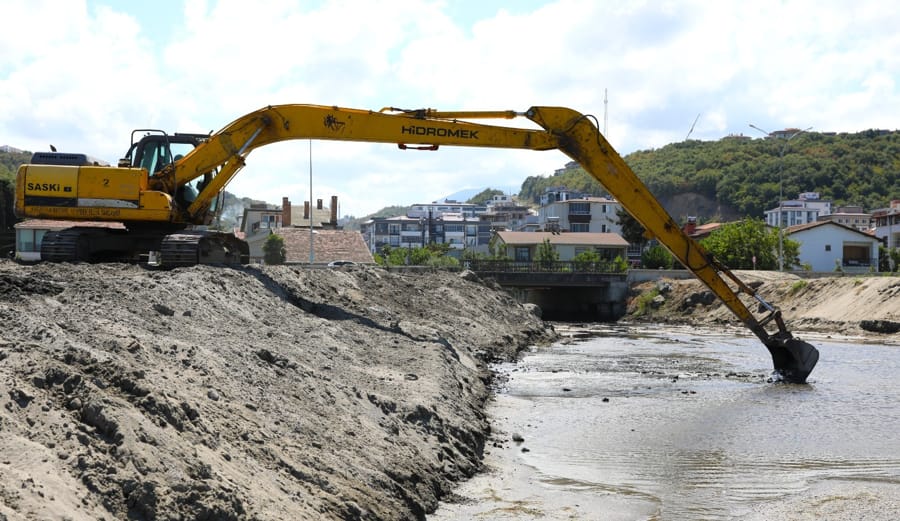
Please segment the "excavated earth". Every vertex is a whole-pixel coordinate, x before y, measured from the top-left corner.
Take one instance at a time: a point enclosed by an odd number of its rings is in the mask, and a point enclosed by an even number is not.
[[[483,407],[489,394],[487,361],[512,359],[524,347],[553,340],[555,332],[496,285],[455,273],[396,274],[375,268],[313,269],[280,266],[239,268],[199,267],[160,271],[130,265],[42,264],[28,266],[0,260],[0,520],[271,520],[298,519],[386,520],[423,519],[459,481],[478,472],[490,428]]]

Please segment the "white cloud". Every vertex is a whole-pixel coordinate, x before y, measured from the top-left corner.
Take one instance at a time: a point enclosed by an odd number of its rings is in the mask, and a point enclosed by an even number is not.
[[[771,130],[788,127],[850,132],[873,128],[895,128],[900,54],[900,12],[877,0],[855,2],[851,7],[840,1],[608,1],[572,0],[519,2],[503,7],[488,1],[472,3],[413,0],[387,2],[263,0],[258,2],[197,0],[136,3],[119,0],[7,0],[2,10],[8,23],[0,37],[0,139],[20,148],[45,149],[51,143],[113,161],[127,149],[132,128],[151,127],[190,132],[217,130],[243,114],[274,103],[330,104],[376,110],[388,105],[410,108],[524,110],[533,105],[562,105],[595,115],[602,126],[605,90],[609,94],[609,140],[623,154],[684,139],[698,113],[692,139],[717,139],[730,133],[751,133],[748,122]],[[314,142],[313,147],[314,199],[339,195],[343,212],[364,215],[385,205],[430,200],[465,187],[517,185],[528,175],[549,174],[568,160],[560,153],[443,149],[436,153],[400,152],[390,145]],[[308,147],[298,141],[256,150],[229,189],[236,194],[278,202],[285,195],[298,202],[308,197]]]

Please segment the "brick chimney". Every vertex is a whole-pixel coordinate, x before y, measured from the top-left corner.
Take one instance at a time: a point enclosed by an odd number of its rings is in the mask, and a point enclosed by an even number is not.
[[[317,199],[317,203],[316,208],[318,210],[322,210],[323,208],[323,200],[321,199]]]
[[[291,227],[291,213],[292,209],[291,207],[291,203],[288,197],[283,197],[282,208],[282,227]]]
[[[303,220],[308,221],[310,217],[310,202],[308,201],[304,201],[304,211]]]
[[[338,199],[337,196],[331,196],[331,203],[330,214],[331,216],[330,221],[332,225],[337,225],[337,203]]]
[[[689,236],[696,232],[696,217],[689,216],[685,224],[682,229],[685,234]]]

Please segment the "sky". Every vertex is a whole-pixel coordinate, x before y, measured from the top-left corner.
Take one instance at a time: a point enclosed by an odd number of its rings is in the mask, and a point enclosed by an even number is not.
[[[113,164],[128,150],[133,129],[155,128],[173,132],[215,132],[241,116],[271,104],[300,103],[377,110],[387,106],[447,110],[525,110],[533,105],[564,106],[595,117],[620,155],[691,139],[716,140],[733,133],[764,138],[751,124],[767,131],[811,127],[814,132],[856,132],[873,128],[896,130],[900,109],[900,9],[886,0],[759,0],[755,1],[523,0],[382,0],[301,1],[287,0],[0,0],[0,143],[29,151],[50,150],[85,153]],[[395,145],[296,140],[256,149],[227,189],[236,195],[280,204],[283,196],[296,202],[312,199],[339,198],[339,215],[365,216],[385,206],[428,203],[463,189],[495,188],[514,193],[528,176],[549,175],[569,161],[558,151],[517,151],[443,147],[437,152],[400,151]],[[493,123],[534,128],[528,120]]]

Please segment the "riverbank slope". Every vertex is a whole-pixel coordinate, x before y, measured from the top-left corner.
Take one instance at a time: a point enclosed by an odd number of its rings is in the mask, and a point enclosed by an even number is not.
[[[840,276],[803,279],[795,274],[765,271],[735,271],[736,275],[744,282],[754,288],[769,303],[780,308],[789,330],[800,336],[838,335],[868,338],[878,342],[900,343],[900,276]],[[741,322],[697,279],[680,280],[662,279],[635,285],[631,288],[625,320],[648,322],[743,328]],[[751,310],[756,311],[758,302],[742,294],[742,299]]]
[[[396,274],[373,268],[313,270],[284,267],[250,267],[238,269],[198,267],[156,272],[129,265],[22,265],[0,260],[0,476],[0,520],[205,519],[227,520],[336,519],[384,520],[421,519],[456,482],[478,471],[489,426],[483,407],[488,396],[486,360],[512,359],[523,346],[550,341],[555,333],[500,289],[450,273]]]

